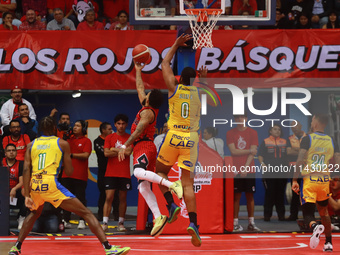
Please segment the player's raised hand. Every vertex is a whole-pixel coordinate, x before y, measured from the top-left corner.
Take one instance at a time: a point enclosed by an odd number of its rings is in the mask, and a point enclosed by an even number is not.
[[[207,67],[202,65],[199,69],[198,73],[198,77],[201,78],[205,78],[207,77],[208,69]]]
[[[192,39],[192,35],[187,34],[183,34],[181,35],[176,39],[175,44],[175,45],[180,46],[187,46],[187,44],[185,42],[191,39]]]
[[[144,68],[145,64],[146,63],[141,63],[137,62],[134,60],[132,61],[134,61],[136,72],[137,70],[140,71]]]

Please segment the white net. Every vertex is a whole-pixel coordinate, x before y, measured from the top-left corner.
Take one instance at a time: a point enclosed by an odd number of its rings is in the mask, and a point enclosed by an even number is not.
[[[218,9],[186,9],[186,13],[189,19],[189,22],[192,32],[194,44],[193,45],[193,49],[203,48],[204,47],[209,48],[213,48],[212,40],[211,36],[216,23],[222,12],[222,10]]]

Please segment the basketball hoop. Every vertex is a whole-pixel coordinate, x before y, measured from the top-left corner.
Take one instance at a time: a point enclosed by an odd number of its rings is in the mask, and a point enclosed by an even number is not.
[[[211,37],[214,28],[222,12],[222,9],[185,9],[185,12],[189,18],[189,22],[192,32],[194,44],[193,45],[193,49],[204,48],[202,47],[212,48],[213,46]]]

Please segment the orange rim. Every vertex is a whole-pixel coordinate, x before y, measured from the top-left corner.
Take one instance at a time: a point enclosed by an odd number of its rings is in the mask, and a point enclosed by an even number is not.
[[[185,9],[186,14],[189,15],[193,15],[197,17],[197,21],[200,22],[207,22],[209,14],[210,15],[219,15],[223,12],[222,11],[221,9]]]

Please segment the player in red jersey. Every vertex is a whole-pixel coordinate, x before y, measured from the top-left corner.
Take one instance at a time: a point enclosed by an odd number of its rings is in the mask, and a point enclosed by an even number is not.
[[[168,217],[164,215],[161,215],[156,198],[150,187],[150,182],[152,182],[166,186],[171,190],[177,189],[176,192],[181,200],[182,194],[182,187],[179,182],[173,183],[164,179],[155,173],[154,172],[157,154],[156,148],[153,142],[157,117],[159,109],[163,102],[163,95],[160,90],[154,89],[146,95],[141,73],[142,69],[144,66],[138,63],[135,63],[136,75],[136,87],[138,94],[139,100],[142,105],[142,107],[137,114],[131,129],[131,135],[121,148],[118,154],[119,160],[124,160],[125,156],[125,150],[128,146],[133,145],[133,154],[134,174],[136,178],[138,178],[140,183],[138,187],[139,191],[146,201],[155,218],[154,222],[154,226],[151,232],[151,236],[158,236],[162,231],[168,221]],[[178,210],[175,215],[170,215],[171,223],[177,218]],[[153,170],[149,172],[147,169]]]

